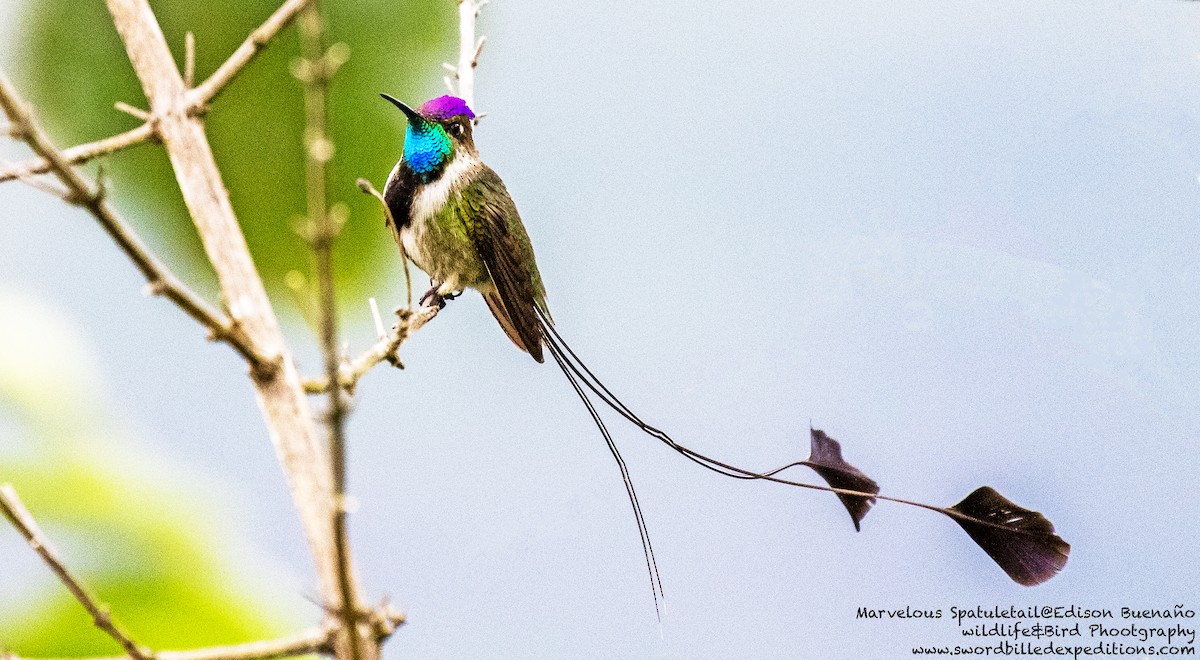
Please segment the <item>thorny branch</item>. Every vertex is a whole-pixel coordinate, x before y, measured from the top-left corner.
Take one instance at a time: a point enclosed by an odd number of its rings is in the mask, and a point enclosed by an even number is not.
[[[90,615],[95,626],[110,636],[124,648],[129,657],[135,660],[150,660],[150,655],[128,636],[111,617],[106,606],[98,603],[96,599],[66,567],[10,484],[2,484],[0,488],[0,511],[25,539],[29,545],[42,559]]]
[[[67,163],[38,124],[7,76],[0,69],[0,103],[12,124],[14,135],[23,140],[48,163],[49,169],[66,188],[64,200],[89,211],[129,257],[149,282],[147,290],[151,294],[162,295],[176,304],[190,316],[208,328],[213,339],[225,341],[246,358],[255,372],[266,373],[273,369],[277,359],[264,356],[232,319],[216,310],[190,289],[156,257],[152,254],[132,228],[114,211],[105,198],[105,190],[100,183],[92,184]]]

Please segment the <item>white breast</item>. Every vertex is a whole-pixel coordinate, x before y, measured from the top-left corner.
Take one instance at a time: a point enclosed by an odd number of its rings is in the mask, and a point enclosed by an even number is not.
[[[480,162],[478,158],[460,149],[453,159],[438,179],[422,187],[414,198],[411,213],[411,217],[414,225],[420,225],[430,220],[447,202],[456,185],[461,181],[466,181],[465,175]]]

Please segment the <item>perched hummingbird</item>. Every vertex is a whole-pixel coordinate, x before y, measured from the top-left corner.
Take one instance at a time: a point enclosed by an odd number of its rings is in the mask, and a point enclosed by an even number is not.
[[[407,256],[433,279],[433,287],[421,298],[443,305],[469,287],[478,290],[510,340],[540,363],[547,349],[589,412],[619,468],[636,519],[657,612],[662,586],[641,508],[626,465],[588,392],[641,430],[701,466],[728,477],[790,483],[772,476],[781,470],[761,474],[716,461],[676,443],[665,433],[645,423],[610,391],[577,356],[554,327],[546,302],[546,294],[535,260],[533,248],[514,203],[499,176],[481,161],[471,133],[475,114],[462,99],[447,95],[430,100],[416,110],[386,94],[381,95],[404,113],[407,123],[403,155],[389,175],[383,192],[398,240]]]
[[[383,192],[398,240],[407,256],[433,279],[433,287],[421,298],[443,305],[469,287],[480,291],[492,313],[513,343],[540,363],[544,361],[543,346],[547,347],[594,419],[620,469],[637,523],[656,607],[661,593],[661,582],[638,499],[625,464],[602,419],[584,390],[585,386],[628,419],[633,415],[579,361],[554,328],[532,246],[514,203],[500,177],[481,161],[471,133],[475,114],[462,99],[451,96],[436,97],[415,109],[386,94],[381,95],[403,112],[407,120],[403,155],[389,175]]]
[[[391,96],[383,95],[408,118],[403,155],[388,177],[384,192],[402,247],[415,264],[433,278],[435,285],[422,297],[443,304],[469,286],[480,291],[492,313],[511,340],[540,363],[544,361],[540,318],[549,319],[545,291],[537,267],[532,246],[514,203],[499,176],[480,160],[472,135],[473,111],[459,97],[443,96],[426,102],[417,111]]]
[[[500,177],[481,161],[471,133],[475,114],[462,99],[451,96],[436,97],[415,109],[386,94],[381,95],[404,113],[407,123],[403,154],[387,178],[383,196],[390,212],[389,222],[405,254],[433,279],[433,287],[421,297],[442,306],[469,288],[478,290],[511,341],[541,364],[547,350],[589,412],[619,468],[638,528],[657,614],[662,585],[642,511],[627,467],[591,397],[595,398],[642,431],[702,467],[730,478],[769,481],[789,486],[835,492],[849,512],[857,530],[862,516],[875,503],[879,485],[842,459],[838,443],[812,428],[813,449],[810,458],[760,473],[715,460],[677,443],[669,435],[643,421],[605,386],[566,343],[553,324],[531,243],[514,203]],[[1014,504],[995,494],[1000,507],[978,518],[963,514],[962,508],[975,494],[950,509],[915,504],[951,515],[1018,583],[1035,585],[1054,575],[1066,561],[1067,544],[1055,535],[1040,543],[1028,541],[1030,525],[1010,529],[993,521],[998,517],[1011,518]],[[802,464],[816,470],[831,486],[825,487],[779,478],[779,473]],[[998,545],[996,528],[1024,539],[1007,549]],[[1037,513],[1019,509],[1045,522],[1047,530],[1036,525],[1035,534],[1051,534],[1054,528]],[[1026,519],[1021,515],[1007,523]]]

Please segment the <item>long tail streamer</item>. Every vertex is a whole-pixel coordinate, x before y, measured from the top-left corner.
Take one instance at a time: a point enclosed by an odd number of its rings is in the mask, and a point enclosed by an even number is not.
[[[663,431],[646,423],[605,386],[567,344],[543,310],[536,308],[542,337],[552,356],[591,415],[620,470],[627,494],[635,515],[657,614],[661,623],[662,583],[643,513],[626,464],[591,397],[595,396],[608,407],[640,430],[697,464],[720,475],[743,480],[763,480],[789,486],[835,493],[844,504],[857,530],[861,520],[878,499],[934,511],[950,517],[1015,581],[1024,585],[1035,585],[1048,580],[1065,566],[1071,546],[1055,534],[1053,525],[1040,513],[1018,506],[987,486],[981,487],[954,506],[942,507],[880,494],[876,483],[842,458],[839,444],[820,430],[810,429],[812,448],[808,459],[793,462],[770,471],[754,472],[711,458],[679,444]],[[829,485],[809,484],[779,477],[780,473],[797,466],[806,466],[816,471]]]
[[[702,455],[679,444],[664,432],[644,422],[609,390],[578,357],[565,341],[542,310],[538,309],[539,320],[545,342],[556,362],[585,406],[603,437],[611,454],[619,467],[630,504],[634,512],[650,582],[656,613],[661,621],[660,599],[664,597],[661,580],[653,548],[637,494],[627,467],[606,425],[588,394],[588,390],[606,405],[647,434],[657,439],[699,465],[725,476],[741,479],[765,479],[798,486],[820,488],[773,478],[774,474],[805,462],[796,462],[766,473],[756,473],[729,465]]]

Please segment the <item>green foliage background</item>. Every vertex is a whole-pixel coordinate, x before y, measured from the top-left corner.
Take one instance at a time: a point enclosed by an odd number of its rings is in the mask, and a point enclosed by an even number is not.
[[[331,42],[348,43],[351,58],[339,71],[330,94],[330,132],[337,149],[331,169],[331,203],[346,202],[351,216],[337,248],[338,283],[341,301],[358,306],[379,288],[372,282],[398,274],[395,243],[387,236],[378,203],[355,188],[360,176],[380,185],[400,153],[403,124],[395,110],[377,96],[383,90],[414,102],[442,93],[440,62],[451,56],[456,16],[454,0],[360,0],[325,4]],[[304,118],[301,86],[289,70],[298,53],[298,37],[294,26],[285,29],[217,98],[207,118],[208,135],[259,271],[277,302],[292,301],[295,295],[283,287],[288,271],[310,272],[310,251],[293,229],[304,211],[302,135]],[[137,120],[113,109],[115,100],[145,108],[144,97],[102,2],[39,0],[29,3],[17,53],[18,80],[61,145],[85,142],[135,127]],[[160,148],[140,146],[106,159],[103,166],[122,204],[157,236],[156,247],[192,276],[208,273],[198,237],[187,217],[166,156]],[[152,3],[178,63],[183,64],[186,31],[194,32],[197,43],[197,83],[205,78],[280,4],[280,0],[171,0]]]
[[[286,598],[288,586],[269,579],[270,562],[239,542],[222,521],[222,488],[201,482],[156,456],[151,448],[139,445],[119,424],[104,395],[105,386],[88,351],[73,328],[55,312],[31,296],[0,290],[0,344],[23,349],[0,351],[0,417],[16,423],[0,429],[0,481],[11,482],[68,564],[114,613],[139,642],[157,648],[183,648],[260,639],[298,630],[302,622],[295,598]],[[85,611],[48,570],[39,570],[32,590],[11,603],[0,603],[0,649],[35,657],[121,655],[121,648],[93,627]],[[15,541],[16,532],[3,524],[0,533]],[[35,560],[31,552],[21,548],[21,559]],[[8,565],[30,563],[9,558],[1,560]]]
[[[73,564],[139,642],[161,649],[188,648],[261,639],[297,630],[307,620],[296,611],[295,599],[271,598],[280,586],[264,579],[252,550],[240,548],[221,525],[213,493],[157,459],[116,424],[103,395],[105,388],[73,330],[35,299],[0,291],[0,342],[25,349],[0,351],[0,418],[16,420],[14,435],[0,443],[0,481],[10,481]],[[348,43],[352,57],[337,74],[330,99],[330,131],[337,148],[332,166],[331,201],[349,204],[350,218],[337,248],[339,299],[354,306],[376,292],[378,278],[396,277],[399,262],[376,201],[360,193],[353,182],[363,176],[380,186],[402,146],[403,121],[378,95],[382,90],[415,102],[440,92],[442,71],[456,17],[454,0],[361,0],[326,4],[331,40]],[[311,253],[292,228],[303,211],[302,89],[289,72],[299,46],[294,26],[284,30],[215,101],[207,119],[208,135],[259,270],[277,304],[298,300],[283,284],[288,271],[309,272]],[[102,2],[39,0],[27,3],[11,69],[56,141],[62,146],[98,139],[136,126],[136,120],[112,108],[115,100],[145,107],[144,97]],[[104,172],[117,201],[159,253],[190,279],[211,290],[212,277],[163,150],[152,145],[136,147],[103,159]],[[49,574],[16,604],[0,604],[0,650],[36,657],[120,655],[120,648],[93,628],[85,612]],[[180,65],[187,30],[197,37],[197,82],[204,80],[279,4],[279,0],[154,1],[153,7]]]

